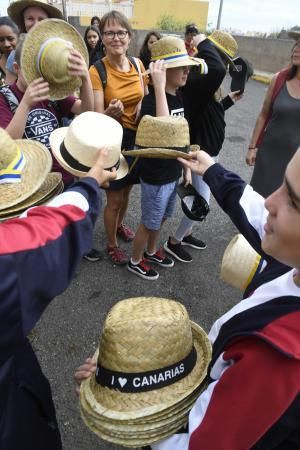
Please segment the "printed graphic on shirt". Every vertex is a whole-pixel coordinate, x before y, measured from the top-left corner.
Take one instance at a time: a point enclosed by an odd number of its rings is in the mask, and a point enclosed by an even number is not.
[[[172,116],[184,117],[184,109],[182,106],[181,108],[173,109],[171,109],[170,114]]]
[[[49,137],[51,132],[59,127],[58,121],[55,115],[51,112],[47,110],[43,109],[34,109],[29,113],[24,132],[26,138],[29,139],[36,140],[43,144],[48,148],[50,148],[49,141]]]

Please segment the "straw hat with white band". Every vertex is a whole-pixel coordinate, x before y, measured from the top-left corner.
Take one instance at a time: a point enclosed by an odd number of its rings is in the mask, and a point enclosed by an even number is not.
[[[76,117],[71,123],[69,127],[62,127],[55,130],[51,133],[49,141],[54,156],[62,167],[70,173],[80,177],[85,175],[95,163],[99,153],[99,149],[106,148],[108,153],[105,159],[104,169],[109,170],[116,169],[117,175],[117,180],[123,178],[128,172],[128,165],[121,153],[121,146],[123,134],[123,129],[119,122],[104,114],[93,112],[85,112]]]
[[[131,447],[150,444],[170,435],[186,423],[188,413],[199,394],[201,383],[206,375],[207,368],[211,358],[211,345],[205,332],[196,324],[190,321],[186,310],[183,305],[172,300],[151,297],[130,298],[117,303],[110,311],[106,318],[100,342],[99,350],[96,354],[97,364],[96,373],[82,383],[80,395],[81,414],[86,425],[103,439]]]
[[[24,18],[23,16],[24,10],[30,7],[38,7],[43,9],[47,14],[49,19],[50,18],[63,19],[62,12],[57,8],[51,5],[45,0],[16,0],[11,3],[7,9],[7,13],[10,18],[17,24],[21,31],[22,31],[24,24]]]
[[[73,77],[68,75],[68,59],[71,49],[78,50],[88,65],[88,53],[83,39],[77,30],[71,25],[64,21],[55,19],[45,19],[34,26],[26,36],[23,46],[21,56],[21,66],[23,74],[27,84],[38,78],[43,77],[49,84],[49,95],[52,100],[62,99],[72,94],[81,86],[82,80],[78,77]]]
[[[186,66],[199,66],[200,73],[205,74],[208,72],[207,66],[204,60],[200,58],[190,57],[188,54],[183,40],[179,38],[169,36],[161,39],[153,43],[151,47],[151,61],[154,62],[158,60],[163,60],[167,69],[170,68]]]
[[[195,151],[201,148],[197,145],[190,145],[189,127],[185,118],[172,116],[160,117],[156,117],[145,115],[140,122],[137,130],[134,150],[129,150],[123,151],[123,155],[136,156],[147,158],[174,159],[181,157],[187,159],[192,158],[189,154],[190,151]]]
[[[26,139],[13,140],[5,130],[0,128],[0,211],[18,204],[29,197],[41,187],[51,169],[52,163],[52,159],[49,150],[41,144],[35,141]]]
[[[225,250],[222,261],[220,276],[222,280],[244,292],[256,273],[260,270],[263,261],[260,256],[247,241],[242,234],[238,234],[232,238]]]

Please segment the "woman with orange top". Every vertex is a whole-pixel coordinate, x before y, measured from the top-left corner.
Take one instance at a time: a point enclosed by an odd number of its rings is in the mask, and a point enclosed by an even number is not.
[[[146,90],[141,74],[144,70],[144,66],[140,60],[127,57],[127,52],[133,32],[127,18],[121,13],[117,11],[111,11],[102,17],[100,24],[100,32],[107,55],[102,59],[106,77],[106,82],[104,86],[96,66],[91,66],[90,73],[94,94],[94,107],[96,112],[104,113],[118,120],[123,125],[123,136],[122,149],[134,149],[139,106]],[[127,209],[130,191],[133,184],[138,182],[137,165],[133,168],[134,160],[127,158],[130,172],[125,178],[112,182],[106,191],[107,203],[104,212],[104,222],[107,239],[107,246],[106,251],[114,264],[124,264],[128,263],[128,257],[124,250],[120,248],[117,239],[117,235],[126,241],[131,241],[134,237],[134,233],[122,223]]]

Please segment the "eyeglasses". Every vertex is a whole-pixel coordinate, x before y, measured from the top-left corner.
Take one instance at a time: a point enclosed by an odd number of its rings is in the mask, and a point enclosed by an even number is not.
[[[114,39],[117,34],[118,39],[123,40],[125,39],[128,33],[128,31],[125,31],[121,30],[116,32],[110,31],[103,32],[103,34],[107,39],[112,40]]]

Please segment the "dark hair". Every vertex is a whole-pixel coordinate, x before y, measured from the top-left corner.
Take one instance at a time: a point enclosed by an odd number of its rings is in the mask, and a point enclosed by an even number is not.
[[[99,40],[101,44],[101,39],[100,32],[98,28],[98,27],[91,25],[87,27],[85,31],[84,38],[85,43],[88,50],[90,53],[90,50],[92,50],[89,46],[88,42],[87,37],[89,31],[94,31],[99,36]]]
[[[9,26],[18,37],[20,32],[18,26],[7,16],[2,16],[4,17],[0,17],[0,26]]]
[[[150,63],[151,57],[151,53],[149,49],[148,48],[148,42],[151,36],[156,36],[157,40],[161,40],[161,36],[158,32],[154,31],[150,31],[146,35],[140,50],[139,57],[143,63],[145,68],[148,69]]]
[[[199,31],[196,25],[194,24],[188,24],[187,26],[186,24],[185,32],[185,36],[186,36],[191,33],[199,34]]]
[[[91,25],[86,28],[84,36],[84,40],[89,54],[89,66],[90,66],[98,59],[103,57],[104,55],[104,51],[101,36],[98,27]],[[96,48],[91,48],[88,43],[87,36],[89,31],[93,30],[99,37],[99,39],[95,47]]]
[[[24,42],[26,37],[26,33],[21,33],[19,37],[18,42],[15,49],[15,61],[18,65],[20,68],[21,64],[21,54]]]
[[[118,11],[114,10],[112,10],[104,15],[101,19],[100,26],[100,32],[102,36],[103,34],[104,28],[107,23],[115,21],[117,22],[128,31],[129,38],[130,37],[132,37],[133,33],[133,31],[129,21],[125,15]]]
[[[101,19],[97,16],[93,16],[91,19],[91,20],[90,24],[93,25],[94,25],[93,23],[96,19],[100,25]]]
[[[290,64],[289,69],[287,76],[287,80],[289,80],[293,79],[296,75],[298,67],[295,65]],[[292,53],[294,49],[294,48],[300,43],[296,41],[291,50],[291,55]]]

